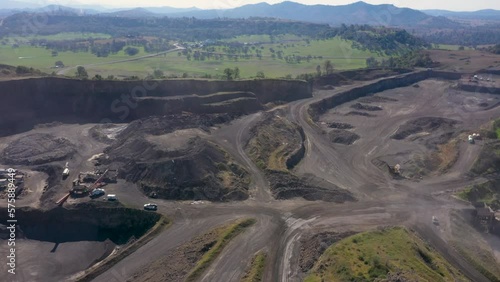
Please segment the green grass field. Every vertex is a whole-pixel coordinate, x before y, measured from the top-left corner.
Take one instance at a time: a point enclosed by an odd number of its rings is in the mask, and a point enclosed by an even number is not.
[[[433,49],[445,50],[452,51],[458,51],[460,47],[460,45],[456,45],[440,44],[433,44]],[[464,50],[473,50],[473,48],[464,46]]]
[[[380,58],[379,54],[369,51],[352,48],[352,42],[336,38],[325,41],[311,41],[309,45],[304,41],[296,43],[280,44],[263,44],[262,59],[255,57],[248,59],[240,58],[236,61],[226,58],[222,60],[208,60],[203,61],[187,60],[185,56],[180,56],[176,53],[170,53],[166,55],[123,64],[105,65],[94,68],[87,68],[90,74],[98,73],[102,75],[135,75],[142,76],[146,73],[151,73],[156,69],[160,69],[167,75],[181,75],[186,72],[190,76],[201,76],[208,74],[213,76],[222,75],[225,68],[232,68],[239,67],[241,78],[248,78],[255,77],[258,71],[264,72],[265,76],[271,78],[284,77],[288,75],[294,77],[300,74],[316,72],[317,65],[322,65],[325,60],[331,60],[335,69],[346,70],[366,67],[366,58],[372,56]],[[299,63],[288,63],[282,60],[272,58],[270,48],[277,50],[283,50],[284,55],[315,56],[323,58],[313,59]],[[223,53],[222,47],[217,47],[215,53]]]
[[[242,35],[230,39],[226,39],[222,41],[229,42],[252,43],[271,43],[272,41],[270,36],[268,35]],[[274,37],[274,42],[287,41],[302,40],[302,38],[298,36],[290,34],[286,34],[284,35],[279,35]]]
[[[33,39],[39,39],[39,40],[43,39],[49,41],[69,40],[82,39],[91,39],[89,38],[98,39],[108,39],[112,37],[108,34],[98,33],[90,33],[66,32],[52,35],[40,35],[18,36],[12,36],[8,37],[3,40],[10,43],[21,42],[26,42]]]
[[[461,274],[434,250],[414,234],[402,227],[396,227],[378,231],[373,231],[358,234],[339,241],[326,250],[314,267],[310,276],[305,279],[306,282],[327,281],[373,281],[377,279],[384,279],[392,273],[399,272],[410,281],[427,281],[431,282],[446,281],[468,281]]]
[[[76,53],[72,52],[59,52],[57,56],[53,57],[50,50],[43,48],[28,46],[21,46],[18,48],[13,48],[9,46],[0,46],[0,61],[4,64],[15,66],[21,65],[36,68],[48,73],[55,71],[54,66],[56,61],[62,61],[67,66],[74,66],[101,63],[127,59],[140,56],[145,55],[144,51],[142,47],[136,47],[140,50],[139,54],[132,57],[127,55],[122,51],[117,54],[111,55],[107,57],[98,57],[88,52],[80,52]]]
[[[331,60],[335,69],[341,70],[362,68],[366,66],[366,58],[373,56],[380,59],[380,54],[366,50],[357,49],[352,47],[352,42],[337,37],[329,40],[305,40],[290,42],[286,40],[296,40],[301,38],[291,35],[277,36],[275,40],[282,40],[282,43],[274,43],[262,44],[254,47],[251,52],[259,49],[262,55],[261,60],[256,56],[246,59],[241,57],[236,61],[226,57],[222,60],[209,59],[202,61],[189,60],[184,56],[178,56],[177,52],[156,57],[121,63],[109,64],[110,62],[148,55],[140,47],[140,53],[132,57],[127,55],[122,51],[117,54],[112,54],[107,57],[98,57],[88,52],[59,52],[58,56],[53,57],[50,50],[40,47],[35,47],[21,44],[19,48],[13,48],[8,44],[0,46],[0,61],[4,64],[15,66],[21,65],[38,69],[47,73],[59,70],[54,68],[55,61],[62,61],[66,67],[85,66],[91,77],[97,74],[104,76],[113,75],[117,77],[135,75],[139,77],[144,77],[157,69],[161,70],[168,76],[180,76],[185,72],[191,77],[209,75],[213,77],[222,76],[224,69],[239,67],[241,78],[251,78],[256,76],[257,72],[261,71],[269,78],[276,78],[316,72],[316,67],[323,64],[325,60]],[[289,63],[276,57],[272,58],[271,48],[276,52],[281,51],[284,56],[311,56],[310,60],[303,60],[299,63]],[[253,35],[251,36],[240,36],[233,39],[239,42],[254,41],[270,42],[269,35]],[[76,33],[64,33],[45,37],[52,40],[77,38],[82,34]],[[84,34],[90,37],[105,37],[105,34]],[[215,53],[224,53],[223,46],[217,46]],[[74,70],[69,70],[65,75],[74,76]]]

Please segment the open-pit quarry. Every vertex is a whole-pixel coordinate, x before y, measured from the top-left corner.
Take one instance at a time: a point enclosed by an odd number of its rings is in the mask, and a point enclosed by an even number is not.
[[[500,231],[497,221],[474,224],[474,207],[455,195],[464,188],[490,181],[498,175],[496,171],[477,173],[478,165],[494,170],[495,158],[485,165],[481,158],[497,139],[491,128],[492,121],[500,117],[499,81],[473,82],[473,76],[429,70],[387,72],[384,76],[375,70],[323,78],[312,84],[304,81],[282,80],[206,81],[200,80],[130,81],[98,81],[57,78],[31,78],[0,81],[0,168],[17,170],[22,188],[16,199],[16,275],[6,277],[12,281],[248,281],[248,277],[258,277],[263,281],[319,281],[324,269],[331,264],[325,256],[336,252],[330,246],[360,232],[380,230],[379,234],[405,232],[418,241],[420,259],[424,264],[441,256],[447,262],[429,270],[447,268],[443,281],[493,281],[500,278]],[[397,267],[387,262],[385,268],[373,267],[391,282],[411,274],[412,270]],[[7,273],[8,267],[3,261],[8,255],[8,229],[1,227],[1,272]],[[8,226],[7,193],[0,190],[0,219]],[[146,203],[157,204],[157,212],[142,210]],[[104,195],[89,197],[96,187],[105,190]],[[407,231],[388,228],[402,225]],[[116,195],[116,201],[107,200],[109,194]],[[467,139],[474,134],[474,143]]]

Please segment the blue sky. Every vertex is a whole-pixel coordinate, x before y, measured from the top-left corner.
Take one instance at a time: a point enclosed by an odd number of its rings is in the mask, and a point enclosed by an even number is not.
[[[263,0],[168,0],[144,0],[140,1],[134,0],[16,0],[18,1],[36,3],[42,5],[51,4],[72,5],[97,5],[107,7],[135,7],[139,6],[146,7],[162,6],[181,7],[192,7],[194,6],[205,9],[216,9],[237,7],[242,5],[263,2]],[[457,11],[471,11],[483,9],[495,9],[500,10],[500,0],[477,0],[473,1],[455,0],[420,0],[416,1],[404,0],[365,0],[365,2],[373,4],[393,4],[399,7],[407,7],[417,9],[443,9]],[[294,2],[299,2],[305,4],[317,4],[342,5],[357,2],[352,0],[294,0]],[[284,0],[268,0],[267,3],[278,3]]]

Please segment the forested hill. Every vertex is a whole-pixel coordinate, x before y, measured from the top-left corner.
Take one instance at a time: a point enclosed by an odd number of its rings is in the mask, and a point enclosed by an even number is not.
[[[272,5],[264,3],[246,5],[241,7],[225,10],[202,10],[173,14],[170,16],[183,16],[201,18],[215,18],[219,17],[234,18],[265,17],[269,17],[328,24],[336,26],[343,24],[367,24],[377,26],[386,26],[409,27],[420,26],[444,28],[457,26],[457,23],[443,17],[435,17],[424,13],[420,11],[407,8],[400,8],[393,5],[384,4],[382,5],[372,5],[361,1],[352,4],[335,6],[331,5],[306,5],[288,1]]]
[[[34,24],[39,20],[39,14],[19,13],[6,18],[0,28],[0,36],[19,35],[23,36],[32,34],[45,35],[55,34],[63,32],[105,33],[115,37],[125,36],[129,37],[142,36],[150,36],[189,41],[230,38],[238,35],[249,34],[293,34],[303,36],[315,36],[330,29],[329,25],[270,19],[210,19],[182,18],[131,18],[91,15],[80,16],[74,15],[44,15],[45,23],[40,27]]]
[[[358,48],[384,52],[390,54],[397,53],[406,49],[416,49],[428,46],[426,42],[410,34],[403,29],[357,25],[334,27],[324,24],[319,24],[263,18],[241,19],[214,19],[176,18],[130,18],[108,17],[92,15],[83,16],[53,15],[47,15],[47,23],[40,29],[29,29],[27,24],[38,19],[36,14],[21,13],[6,18],[0,28],[0,36],[37,34],[42,35],[58,34],[64,32],[106,33],[114,37],[126,37],[130,38],[150,36],[167,40],[188,41],[215,41],[234,37],[240,35],[265,34],[274,36],[278,35],[289,34],[312,39],[327,39],[339,36],[345,39],[354,41]],[[34,42],[35,46],[44,42]]]

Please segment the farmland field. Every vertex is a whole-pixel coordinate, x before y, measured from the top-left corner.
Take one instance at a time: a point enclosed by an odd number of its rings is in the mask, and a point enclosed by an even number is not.
[[[240,78],[248,78],[255,77],[258,72],[263,72],[266,77],[283,77],[315,72],[318,65],[322,66],[325,60],[331,60],[335,69],[341,70],[362,68],[366,66],[366,58],[370,57],[381,58],[382,55],[371,51],[354,48],[352,42],[338,37],[327,40],[313,40],[305,39],[292,35],[284,35],[273,37],[273,43],[268,35],[253,35],[251,36],[239,36],[225,41],[229,44],[246,45],[247,41],[256,43],[247,47],[248,53],[236,53],[223,45],[211,45],[210,49],[212,53],[220,55],[220,59],[211,57],[201,60],[195,60],[177,52],[163,54],[157,57],[141,58],[143,56],[152,54],[144,52],[144,48],[139,47],[139,53],[133,56],[126,55],[123,50],[105,57],[99,57],[89,52],[58,52],[57,56],[53,56],[51,50],[41,47],[29,46],[26,42],[32,38],[25,37],[21,38],[11,37],[3,40],[10,43],[0,46],[0,59],[2,63],[15,66],[19,65],[36,68],[48,73],[59,70],[54,67],[56,61],[62,61],[68,70],[58,74],[73,76],[75,67],[81,64],[85,67],[91,77],[97,74],[104,76],[112,75],[116,77],[133,76],[143,77],[159,69],[167,76],[179,76],[186,74],[190,77],[210,76],[215,77],[222,76],[225,68],[240,68]],[[81,38],[82,34],[60,34],[49,36],[36,36],[37,39],[45,39],[49,41],[56,41],[67,36],[71,39]],[[189,52],[209,52],[206,47],[188,47]],[[89,38],[106,38],[106,34],[83,34]],[[12,47],[12,42],[18,42],[19,47]],[[118,61],[131,59],[137,60],[115,63]],[[234,55],[239,56],[235,60]]]

